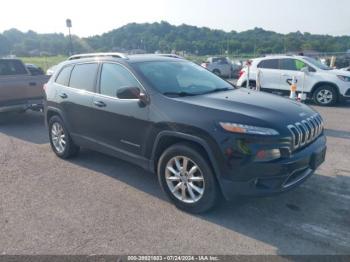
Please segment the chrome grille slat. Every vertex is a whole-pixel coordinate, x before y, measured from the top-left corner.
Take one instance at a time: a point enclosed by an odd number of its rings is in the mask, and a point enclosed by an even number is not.
[[[296,123],[288,125],[287,127],[290,131],[292,135],[293,145],[293,149],[295,150],[308,144],[315,140],[322,132],[323,130],[323,120],[320,115],[316,114],[315,115]]]

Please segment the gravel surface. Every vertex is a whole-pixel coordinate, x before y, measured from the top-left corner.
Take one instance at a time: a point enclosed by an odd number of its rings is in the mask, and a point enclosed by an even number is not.
[[[191,215],[178,210],[166,200],[158,185],[156,176],[130,164],[111,157],[84,149],[77,158],[69,161],[61,160],[54,155],[49,146],[47,133],[41,113],[11,114],[0,116],[0,254],[203,254],[350,254],[350,102],[337,107],[327,108],[315,107],[325,119],[328,139],[328,152],[326,161],[308,181],[294,191],[268,198],[245,198],[223,203],[213,211],[204,215]]]

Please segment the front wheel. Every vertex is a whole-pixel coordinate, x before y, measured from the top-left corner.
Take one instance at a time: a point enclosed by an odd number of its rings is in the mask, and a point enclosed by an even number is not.
[[[325,85],[323,86],[321,86],[316,89],[313,94],[313,99],[316,104],[323,106],[330,106],[335,104],[338,100],[338,96],[337,92],[334,87]]]
[[[179,208],[185,211],[193,213],[199,213],[207,211],[215,206],[219,196],[219,191],[215,177],[207,161],[199,152],[196,148],[190,145],[181,143],[172,146],[165,151],[160,158],[158,164],[158,177],[160,185],[171,201]]]

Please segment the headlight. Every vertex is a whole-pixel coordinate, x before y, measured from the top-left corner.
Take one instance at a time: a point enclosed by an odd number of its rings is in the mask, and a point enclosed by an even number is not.
[[[269,128],[246,125],[245,125],[234,123],[220,122],[220,126],[225,130],[229,132],[238,133],[248,134],[263,135],[279,135],[278,131]]]
[[[350,82],[350,77],[346,76],[338,75],[337,77],[341,80],[346,82]]]

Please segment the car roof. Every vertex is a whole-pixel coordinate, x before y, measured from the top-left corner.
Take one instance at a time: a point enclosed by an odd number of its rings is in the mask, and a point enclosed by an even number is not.
[[[185,60],[182,57],[173,55],[165,54],[149,54],[127,55],[119,55],[122,53],[92,53],[90,54],[81,54],[72,56],[62,63],[62,65],[74,64],[79,63],[85,63],[95,61],[116,61],[127,64],[130,63],[140,62],[163,61],[174,61]]]
[[[252,60],[257,60],[274,59],[282,59],[291,58],[304,59],[305,57],[305,56],[289,55],[267,55],[269,56],[262,57],[251,59]]]
[[[90,54],[75,55],[75,57],[69,60],[64,61],[57,65],[58,72],[64,67],[70,65],[74,65],[79,63],[99,62],[101,61],[108,62],[106,61],[113,62],[117,62],[125,65],[134,63],[145,62],[167,61],[170,62],[186,61],[185,58],[172,56],[155,54],[148,54],[130,55],[126,56],[126,55],[122,58],[115,55],[120,53],[94,53]]]

